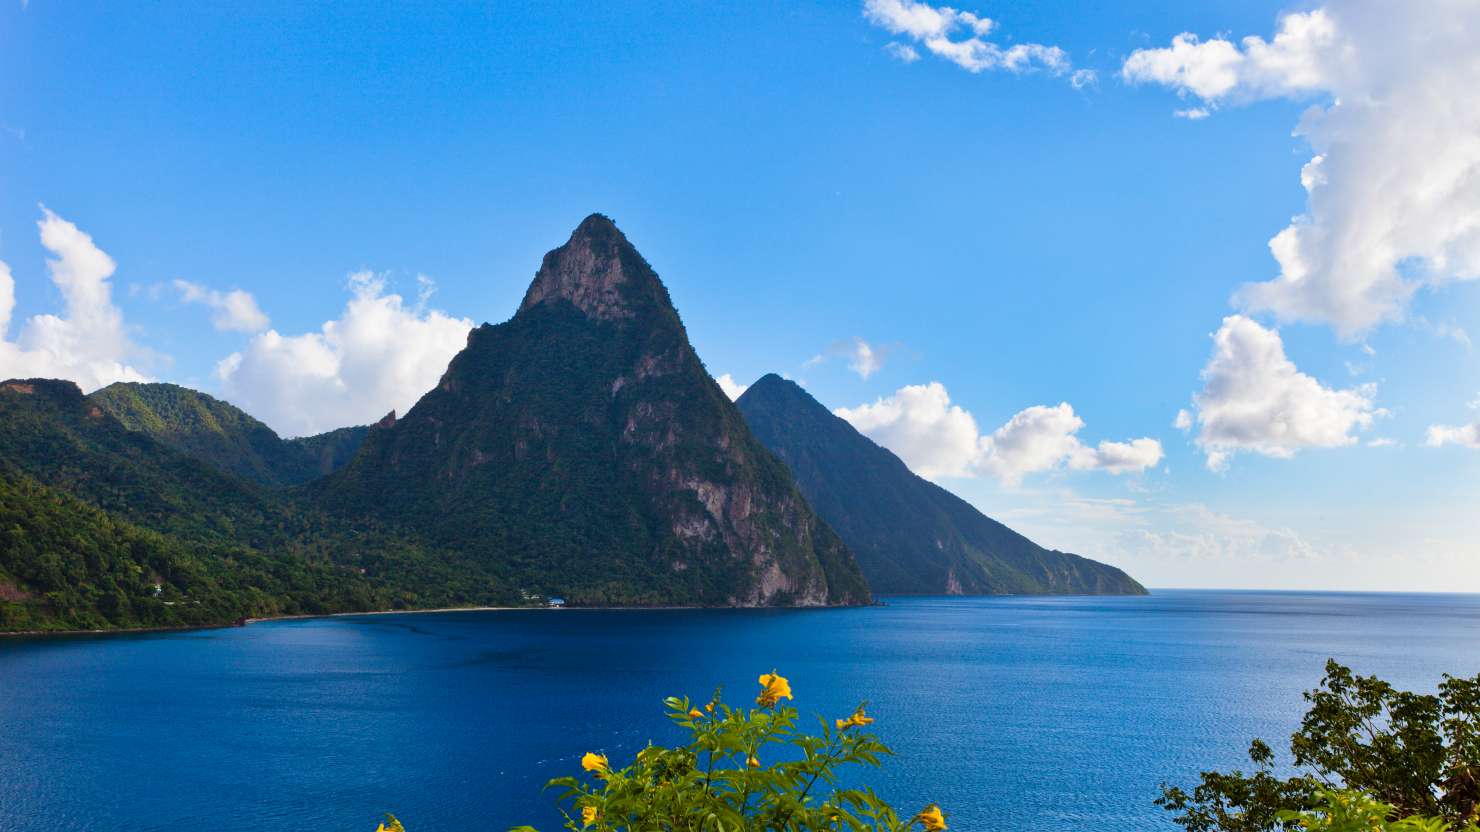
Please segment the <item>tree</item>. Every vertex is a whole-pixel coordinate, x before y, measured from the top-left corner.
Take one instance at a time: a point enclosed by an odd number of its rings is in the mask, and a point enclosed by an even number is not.
[[[1423,816],[1458,826],[1472,821],[1480,804],[1480,674],[1473,678],[1443,677],[1437,696],[1401,691],[1375,677],[1361,677],[1332,659],[1319,688],[1304,695],[1310,707],[1290,744],[1296,774],[1284,779],[1274,774],[1275,756],[1267,744],[1255,739],[1249,752],[1255,771],[1205,772],[1191,792],[1165,784],[1157,804],[1177,814],[1176,822],[1191,832],[1252,832],[1303,828],[1305,814],[1320,809],[1323,797],[1337,790],[1353,790],[1390,809],[1392,818]]]

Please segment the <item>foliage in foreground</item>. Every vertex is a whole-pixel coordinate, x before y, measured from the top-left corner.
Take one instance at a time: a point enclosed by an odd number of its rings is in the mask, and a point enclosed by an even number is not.
[[[780,703],[793,698],[789,680],[774,673],[760,675],[755,708],[735,708],[723,702],[718,692],[701,706],[685,697],[664,700],[670,720],[690,733],[690,742],[673,748],[649,745],[627,767],[615,768],[605,755],[592,752],[582,758],[583,775],[553,779],[547,787],[560,790],[558,798],[566,829],[575,832],[634,832],[638,830],[682,830],[686,832],[743,832],[825,830],[853,832],[941,832],[948,829],[943,811],[933,803],[912,816],[902,817],[869,788],[843,788],[838,772],[846,766],[877,767],[890,750],[866,727],[874,722],[861,704],[853,714],[832,722],[819,718],[820,734],[808,734],[797,729],[798,710]],[[399,822],[390,816],[377,832],[404,832]],[[522,826],[510,832],[535,832],[534,827]]]
[[[1278,813],[1280,820],[1306,832],[1480,832],[1480,827],[1472,819],[1461,826],[1453,824],[1441,818],[1416,816],[1400,817],[1397,808],[1356,791],[1350,790],[1335,791],[1319,790],[1314,797],[1315,808],[1304,812],[1286,811]]]
[[[1317,689],[1304,694],[1310,708],[1289,744],[1297,773],[1285,779],[1274,774],[1275,755],[1268,745],[1255,739],[1249,752],[1255,771],[1205,772],[1192,792],[1166,785],[1157,803],[1177,815],[1175,821],[1190,832],[1264,832],[1301,829],[1340,832],[1347,830],[1471,830],[1480,810],[1480,675],[1470,678],[1445,677],[1436,696],[1402,691],[1375,677],[1361,677],[1334,661],[1327,661],[1325,677]]]

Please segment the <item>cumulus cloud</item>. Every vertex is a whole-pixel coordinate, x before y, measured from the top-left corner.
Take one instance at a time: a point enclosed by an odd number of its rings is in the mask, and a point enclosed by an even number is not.
[[[1433,425],[1428,428],[1426,438],[1426,444],[1431,447],[1441,447],[1445,445],[1453,444],[1472,449],[1480,450],[1480,421],[1468,424],[1455,426],[1445,425]]]
[[[122,314],[112,301],[110,278],[116,269],[116,263],[85,232],[43,207],[43,216],[38,225],[42,245],[54,256],[46,261],[50,278],[63,297],[65,315],[37,314],[23,324],[15,341],[6,339],[15,306],[15,281],[8,265],[0,262],[0,378],[41,377],[71,379],[87,392],[117,381],[147,381],[149,376],[127,363],[146,352],[130,341]]]
[[[748,385],[737,383],[731,374],[726,373],[717,377],[716,380],[722,390],[732,401],[737,399],[748,389]]]
[[[835,414],[851,423],[858,430],[898,455],[913,471],[927,478],[970,476],[980,452],[980,434],[974,416],[952,402],[944,386],[937,381],[924,385],[912,385],[900,388],[892,396],[878,398],[874,403],[834,410]]]
[[[184,280],[174,280],[173,285],[183,302],[205,305],[213,310],[212,322],[217,330],[256,333],[268,328],[270,321],[267,315],[262,312],[255,299],[250,293],[239,289],[226,292],[210,289],[197,283]]]
[[[1272,312],[1279,320],[1327,323],[1347,338],[1405,316],[1411,296],[1420,289],[1480,277],[1480,143],[1473,138],[1480,133],[1480,61],[1474,60],[1474,41],[1480,29],[1480,5],[1464,0],[1442,0],[1396,7],[1368,0],[1332,0],[1318,9],[1283,16],[1271,41],[1249,36],[1237,44],[1221,37],[1203,40],[1192,34],[1178,35],[1168,47],[1135,51],[1122,66],[1122,77],[1129,82],[1164,84],[1208,109],[1270,97],[1323,99],[1304,113],[1295,130],[1314,150],[1300,177],[1307,194],[1306,210],[1269,242],[1280,273],[1269,281],[1245,285],[1234,298],[1246,310]]]
[[[1270,42],[1256,36],[1245,37],[1238,45],[1219,36],[1205,41],[1192,33],[1182,33],[1173,38],[1170,47],[1137,50],[1128,57],[1122,68],[1122,78],[1131,83],[1155,83],[1168,86],[1212,104],[1230,98],[1245,100],[1312,93],[1324,89],[1326,80],[1341,52],[1335,20],[1324,8],[1307,13],[1288,14],[1282,18],[1277,32]]]
[[[253,336],[244,349],[218,362],[217,371],[224,393],[234,402],[287,436],[307,435],[345,426],[370,422],[393,410],[404,412],[436,384],[451,358],[464,347],[472,321],[406,304],[400,295],[387,292],[383,278],[366,271],[349,276],[350,299],[339,318],[324,323],[319,331],[287,336],[270,329]]]
[[[1370,385],[1342,390],[1327,388],[1316,379],[1299,371],[1286,355],[1280,334],[1242,315],[1228,316],[1213,337],[1215,351],[1202,372],[1204,388],[1192,398],[1199,428],[1195,442],[1205,452],[1209,469],[1222,471],[1236,452],[1251,452],[1277,458],[1289,458],[1301,449],[1341,447],[1358,442],[1354,432],[1366,429],[1382,411],[1374,407],[1375,388]]]
[[[1124,442],[1103,441],[1092,447],[1081,442],[1075,434],[1085,425],[1069,404],[1030,407],[1018,413],[990,435],[982,435],[972,414],[952,402],[945,387],[938,382],[902,387],[892,395],[852,408],[839,408],[834,412],[861,432],[898,455],[913,471],[927,478],[991,475],[1008,484],[1018,484],[1026,474],[1062,468],[1077,470],[1103,470],[1115,474],[1141,471],[1158,463],[1163,455],[1159,441],[1145,438]]]
[[[1022,43],[1004,47],[985,38],[997,28],[996,22],[975,13],[913,0],[865,0],[862,10],[866,19],[895,35],[906,37],[918,43],[931,53],[974,73],[990,70],[1004,70],[1015,73],[1039,69],[1058,75],[1070,74],[1072,67],[1066,52],[1059,47],[1034,43]],[[1071,74],[1071,80],[1077,88],[1090,82],[1094,75]],[[918,54],[911,46],[900,44],[908,53],[918,59]],[[897,57],[903,57],[897,49],[890,50]]]

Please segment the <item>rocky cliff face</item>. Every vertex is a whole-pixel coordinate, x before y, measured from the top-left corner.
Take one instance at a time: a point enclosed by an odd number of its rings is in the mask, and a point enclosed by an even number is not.
[[[854,551],[873,590],[885,594],[1145,594],[1145,589],[1120,569],[1072,554],[1044,549],[941,488],[913,474],[896,456],[859,433],[792,382],[770,374],[753,384],[737,403],[756,436],[788,464],[809,501]]]
[[[849,550],[803,499],[785,466],[752,436],[743,419],[702,366],[658,276],[609,219],[595,214],[581,223],[565,245],[547,254],[515,317],[504,324],[477,327],[438,385],[401,418],[372,429],[357,457],[344,469],[314,488],[335,512],[373,514],[486,560],[528,590],[589,604],[818,605],[868,602],[868,589]]]

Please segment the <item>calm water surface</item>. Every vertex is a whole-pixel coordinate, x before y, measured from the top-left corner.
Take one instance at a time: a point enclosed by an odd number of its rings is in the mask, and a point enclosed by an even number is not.
[[[874,780],[886,796],[908,805],[937,800],[951,812],[955,830],[1131,830],[1171,828],[1153,802],[1161,780],[1188,782],[1201,767],[1236,765],[1254,735],[1283,743],[1303,712],[1301,691],[1315,683],[1328,656],[1412,688],[1432,690],[1442,673],[1480,673],[1480,596],[1163,591],[1146,598],[893,599],[887,607],[838,611],[538,611],[368,616],[266,623],[243,628],[163,634],[0,640],[0,829],[15,832],[112,829],[244,831],[265,829],[370,832],[380,810],[394,810],[416,832],[500,830],[523,821],[557,829],[541,787],[548,778],[574,771],[581,753],[595,748],[623,762],[648,742],[678,739],[660,712],[664,694],[704,696],[721,684],[739,701],[753,695],[756,674],[775,668],[791,678],[802,713],[847,714],[860,698],[870,700],[878,731],[899,753]]]

